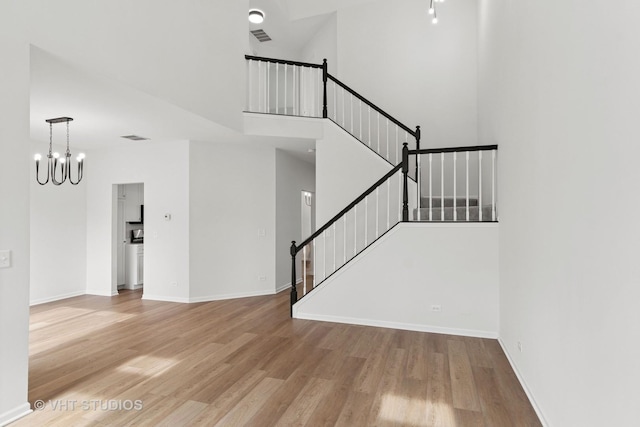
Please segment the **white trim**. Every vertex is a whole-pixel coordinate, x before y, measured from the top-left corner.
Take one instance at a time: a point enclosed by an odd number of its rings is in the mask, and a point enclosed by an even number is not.
[[[286,284],[276,288],[275,293],[276,294],[281,292],[287,289],[289,289],[291,288],[291,284],[290,282],[286,283]],[[299,284],[303,282],[302,278],[298,279],[297,278],[296,284]]]
[[[151,295],[143,293],[143,294],[141,299],[145,300],[162,301],[167,302],[184,303],[188,303],[190,302],[189,298],[183,297],[170,297],[158,295]]]
[[[85,295],[85,291],[75,291],[77,292],[73,292],[52,297],[36,299],[37,300],[30,301],[30,306],[33,306],[42,304],[61,300],[78,296]]]
[[[189,298],[187,302],[191,303],[204,302],[233,299],[250,297],[270,295],[274,294],[274,290],[265,290],[263,291],[244,292],[240,293],[226,294],[207,296],[201,297]]]
[[[117,296],[118,294],[117,289],[114,293],[114,291],[106,292],[99,290],[86,290],[85,294],[88,295],[105,296],[110,297]]]
[[[296,305],[293,308],[293,317],[299,319],[349,324],[387,328],[423,332],[472,337],[494,339],[498,337],[497,332],[492,331],[472,330],[442,327],[430,325],[394,322],[367,319],[325,315],[308,314],[308,313],[298,315]]]
[[[11,410],[7,411],[0,415],[0,427],[5,426],[31,413],[32,411],[29,403],[27,402]]]
[[[539,419],[542,425],[546,427],[549,425],[544,416],[541,409],[538,405],[526,383],[521,375],[518,370],[508,350],[501,337],[498,337],[498,341],[502,349],[508,360],[510,365],[527,396]]]

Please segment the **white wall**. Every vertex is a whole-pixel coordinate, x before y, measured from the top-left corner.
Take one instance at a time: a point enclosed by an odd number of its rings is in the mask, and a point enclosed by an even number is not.
[[[294,317],[415,330],[488,337],[497,337],[498,327],[498,225],[458,224],[436,225],[414,224],[400,224],[344,268],[331,277],[294,307]],[[441,312],[432,312],[431,305],[441,305]]]
[[[638,52],[640,3],[619,1],[603,9],[590,2],[555,1],[551,10],[543,3],[484,0],[480,3],[480,142],[500,144],[500,281],[501,285],[500,338],[549,426],[636,426],[640,415],[638,382],[640,378],[640,310],[640,264],[638,260],[640,224],[635,217],[640,208],[637,192],[640,175],[636,160],[640,157],[638,114],[640,107],[640,58],[634,52]],[[517,351],[517,341],[522,342],[523,352]]]
[[[276,180],[276,200],[275,204],[276,210],[276,233],[275,246],[276,268],[276,289],[281,289],[291,284],[291,259],[289,248],[293,239],[299,244],[310,235],[301,236],[302,226],[301,191],[315,192],[315,168],[313,164],[301,160],[282,150],[276,150],[275,162]],[[302,277],[302,272],[298,263],[297,268],[298,279]]]
[[[337,14],[333,13],[331,17],[327,21],[314,36],[304,47],[302,51],[302,61],[318,64],[322,63],[323,59],[327,59],[328,63],[328,72],[337,77]]]
[[[200,301],[265,294],[272,294],[275,290],[275,192],[275,149],[271,147],[262,147],[237,144],[190,142],[189,196],[190,200],[189,225],[189,261],[191,280],[190,301]]]
[[[30,173],[29,124],[29,51],[24,32],[20,29],[27,21],[13,10],[19,4],[11,2],[0,2],[0,53],[3,63],[0,88],[0,157],[4,160],[0,172],[0,250],[12,250],[12,268],[0,269],[0,425],[30,411],[27,400],[28,354],[29,278],[30,261],[29,236],[29,180],[33,179]]]
[[[116,257],[117,242],[113,231],[117,225],[117,184],[134,183],[144,183],[145,219],[144,298],[186,302],[189,295],[189,150],[188,142],[159,143],[150,141],[125,147],[93,151],[91,158],[87,158],[85,171],[87,183],[87,293],[110,296],[117,292],[116,271],[112,258]],[[165,212],[171,214],[171,221],[164,220]]]
[[[477,0],[448,1],[438,5],[440,23],[432,25],[427,11],[429,3],[423,0],[407,0],[400,2],[378,0],[367,3],[366,7],[356,6],[339,8],[337,18],[338,73],[336,77],[412,129],[419,124],[422,129],[422,147],[436,147],[474,145],[477,141]]]
[[[86,289],[87,232],[86,221],[86,179],[75,186],[68,182],[57,187],[51,183],[41,186],[35,181],[35,162],[31,161],[30,169],[30,299],[31,305],[84,294]],[[48,150],[48,144],[31,142],[31,159],[36,152],[43,155],[40,173],[43,181],[46,173],[46,154]],[[75,159],[72,159],[72,176],[75,180]],[[66,148],[54,146],[54,150],[63,153]],[[89,163],[93,160],[91,153],[87,153]],[[75,150],[72,154],[79,153]]]

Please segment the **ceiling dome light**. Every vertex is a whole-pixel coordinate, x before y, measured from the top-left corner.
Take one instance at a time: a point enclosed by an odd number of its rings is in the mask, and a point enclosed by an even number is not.
[[[256,9],[251,9],[249,12],[249,16],[248,18],[251,23],[258,24],[262,23],[264,20],[264,16],[265,16],[263,11]]]

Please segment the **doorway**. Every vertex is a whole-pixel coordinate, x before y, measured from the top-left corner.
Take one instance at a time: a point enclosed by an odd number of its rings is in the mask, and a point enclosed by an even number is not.
[[[116,247],[115,266],[116,278],[116,285],[118,292],[125,291],[141,291],[144,283],[144,183],[115,184],[117,195],[116,219],[114,228]]]

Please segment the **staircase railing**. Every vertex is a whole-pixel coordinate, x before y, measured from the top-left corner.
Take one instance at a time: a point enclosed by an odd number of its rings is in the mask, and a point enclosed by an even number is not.
[[[296,264],[298,254],[302,252],[302,297],[312,290],[400,222],[409,220],[410,202],[408,185],[409,157],[408,143],[403,143],[402,162],[395,166],[347,206],[300,244],[293,241],[290,248],[292,259],[292,268],[291,307],[298,301],[298,290],[296,285],[298,281]]]
[[[302,269],[301,298],[307,294],[399,223],[413,221],[450,222],[454,221],[477,222],[497,222],[497,179],[496,160],[498,145],[491,145],[433,149],[409,150],[408,143],[403,143],[401,162],[393,168],[336,215],[300,244],[293,241],[290,247],[292,266],[291,308],[299,299],[297,271],[296,265],[298,254],[302,252]],[[417,200],[413,203],[410,194],[410,187],[413,182],[408,177],[411,158],[426,157],[427,172],[423,177],[418,170],[418,183],[425,181],[422,186],[418,185]],[[490,152],[491,163],[487,168],[482,159],[483,152]],[[463,159],[464,167],[457,167],[458,156]],[[440,161],[440,167],[432,165],[434,156]],[[428,189],[426,196],[419,192],[419,187]],[[451,156],[452,168],[448,168],[447,155]],[[491,203],[483,203],[488,191]],[[436,195],[434,189],[436,183],[441,191]],[[434,171],[438,172],[436,181]]]
[[[413,130],[327,72],[327,59],[321,64],[316,64],[246,55],[248,84],[246,111],[250,112],[293,116],[326,118],[331,120],[364,144],[392,165],[400,163],[402,143],[413,139],[412,148],[420,149],[421,130],[419,125]]]

